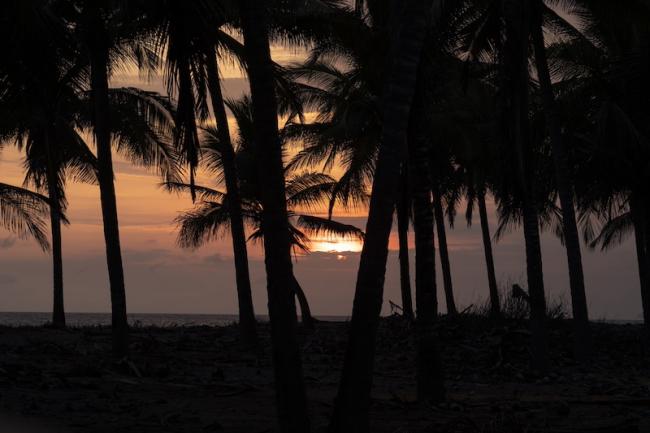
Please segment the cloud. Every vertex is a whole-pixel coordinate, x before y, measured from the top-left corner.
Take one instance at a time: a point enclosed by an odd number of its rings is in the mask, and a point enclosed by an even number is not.
[[[203,263],[210,264],[214,264],[231,263],[233,259],[230,257],[226,255],[218,253],[217,253],[203,257]]]

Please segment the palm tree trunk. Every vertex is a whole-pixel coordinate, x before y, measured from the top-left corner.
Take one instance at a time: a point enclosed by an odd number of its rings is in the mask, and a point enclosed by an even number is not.
[[[312,315],[308,301],[304,291],[295,276],[293,278],[295,291],[295,295],[300,307],[301,313],[301,320],[304,327],[309,329],[313,329],[315,325],[315,320]]]
[[[490,297],[490,313],[493,318],[497,318],[501,316],[501,308],[497,283],[496,280],[495,269],[488,218],[485,199],[485,191],[480,191],[477,198],[482,235],[487,271]]]
[[[94,131],[97,147],[98,169],[98,179],[104,231],[110,287],[112,312],[112,335],[113,351],[116,356],[125,356],[128,351],[128,328],[123,266],[122,262],[117,208],[112,160],[109,99],[108,90],[108,65],[109,61],[108,46],[105,25],[94,6],[86,6],[93,14],[92,20],[94,32],[90,35],[92,44],[90,48],[91,89],[94,117]]]
[[[650,252],[648,249],[648,216],[646,213],[646,208],[643,204],[643,200],[638,194],[632,193],[630,200],[630,210],[633,221],[639,273],[644,322],[646,328],[650,335]]]
[[[444,212],[439,191],[435,189],[433,200],[435,223],[438,235],[438,240],[439,252],[443,277],[443,282],[446,302],[447,312],[448,315],[457,315],[457,309],[455,304],[449,256],[445,225]]]
[[[53,306],[52,325],[57,328],[65,328],[66,324],[64,305],[63,278],[62,246],[61,225],[61,218],[60,199],[58,189],[58,179],[53,158],[49,137],[45,134],[47,158],[47,181],[50,215],[52,242],[53,282]]]
[[[531,350],[533,367],[542,373],[548,369],[548,345],[546,327],[546,304],[544,288],[542,259],[538,220],[538,211],[535,197],[534,176],[531,164],[532,154],[530,147],[529,110],[528,33],[530,19],[529,3],[517,0],[506,0],[504,6],[508,34],[506,50],[511,62],[511,73],[509,86],[511,90],[512,132],[523,204],[522,205],[528,284],[530,299],[531,321]]]
[[[434,326],[438,313],[434,216],[431,187],[432,181],[429,166],[430,148],[426,138],[419,132],[425,129],[426,122],[424,104],[427,98],[426,81],[420,78],[417,83],[415,100],[409,123],[408,154],[411,194],[413,202],[413,221],[415,238],[416,260],[415,268],[416,300],[416,375],[418,400],[425,402],[442,402],[445,397],[444,379]],[[426,70],[421,62],[419,77],[427,77]]]
[[[210,95],[219,138],[222,145],[221,153],[224,175],[228,197],[229,212],[235,267],[239,312],[239,324],[242,340],[247,344],[254,344],[257,340],[256,322],[252,298],[246,240],[242,211],[237,169],[234,150],[231,139],[226,110],[222,93],[216,51],[210,50],[211,59],[208,63],[207,73]]]
[[[411,290],[410,275],[409,250],[408,239],[410,197],[408,190],[408,173],[404,166],[402,170],[401,183],[402,190],[397,205],[397,218],[399,245],[400,283],[402,302],[403,317],[409,321],[414,319]]]
[[[418,64],[426,31],[428,9],[432,4],[428,1],[411,0],[404,2],[404,12],[401,18],[401,31],[392,33],[396,36],[391,50],[393,54],[390,68],[386,74],[383,108],[383,126],[381,143],[374,176],[365,240],[360,259],[348,344],[340,383],[329,432],[344,433],[366,433],[370,431],[369,418],[370,398],[374,366],[375,342],[383,299],[383,292],[389,240],[396,200],[399,192],[400,164],[404,159],[406,149],[409,115],[415,88]]]
[[[264,234],[265,264],[267,276],[267,286],[277,406],[280,429],[283,433],[308,433],[310,429],[302,369],[302,362],[297,337],[297,329],[293,274],[290,252],[289,224],[286,203],[285,184],[281,144],[278,133],[277,103],[274,88],[272,64],[269,46],[266,3],[256,0],[242,0],[241,5],[242,23],[253,109],[255,148],[254,148],[259,177],[265,181],[265,188],[261,189],[262,212],[262,230]]]
[[[569,174],[568,159],[562,137],[559,114],[556,108],[555,100],[547,58],[543,32],[542,15],[543,0],[535,0],[534,16],[535,21],[532,30],[537,72],[542,92],[542,99],[550,131],[550,136],[554,165],[556,183],[562,211],[562,225],[567,253],[574,329],[574,351],[577,359],[584,361],[589,357],[592,345],[584,280],[580,243],[575,213],[573,196]]]
[[[51,205],[50,208],[50,214],[52,241],[53,278],[53,306],[52,325],[56,328],[65,328],[66,324],[64,306],[63,279],[62,247],[61,228],[61,219],[60,214],[56,207]]]

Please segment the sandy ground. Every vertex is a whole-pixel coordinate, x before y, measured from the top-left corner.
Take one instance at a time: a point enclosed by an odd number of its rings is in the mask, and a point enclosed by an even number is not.
[[[239,346],[235,327],[137,328],[132,331],[131,359],[118,361],[110,356],[110,333],[102,327],[60,331],[43,328],[0,328],[0,414],[0,433],[62,433],[235,432],[258,433],[275,431],[274,397],[267,326],[261,325],[262,344],[257,353],[249,353]],[[372,413],[373,433],[456,432],[516,433],[533,432],[572,433],[650,433],[650,350],[645,350],[640,326],[593,324],[597,355],[590,366],[576,365],[570,354],[570,324],[562,321],[552,322],[553,367],[546,377],[528,371],[527,331],[524,322],[493,322],[480,318],[467,317],[440,322],[439,332],[447,381],[448,402],[438,405],[417,404],[415,398],[413,330],[397,318],[382,321],[378,345]],[[320,322],[314,331],[301,330],[305,377],[315,433],[325,431],[339,377],[346,340],[346,324]]]

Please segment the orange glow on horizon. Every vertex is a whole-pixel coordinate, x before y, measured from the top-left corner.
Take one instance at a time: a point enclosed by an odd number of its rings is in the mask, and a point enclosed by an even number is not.
[[[362,242],[357,240],[343,239],[321,239],[311,241],[310,246],[311,250],[317,252],[336,253],[355,252],[360,252],[362,249]]]

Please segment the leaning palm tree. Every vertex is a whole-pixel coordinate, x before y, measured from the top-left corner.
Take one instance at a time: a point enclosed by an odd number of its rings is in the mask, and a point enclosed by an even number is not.
[[[454,205],[449,205],[449,201],[453,202],[454,199],[448,201],[448,197],[456,197],[458,188],[455,187],[453,180],[453,170],[451,158],[444,146],[440,146],[432,151],[434,154],[431,159],[431,176],[433,199],[434,220],[438,237],[439,254],[443,279],[443,285],[447,310],[447,314],[452,316],[458,314],[455,302],[446,230],[445,206],[447,206],[447,211],[453,212]]]
[[[569,273],[574,327],[574,345],[576,357],[580,360],[586,360],[591,350],[591,338],[585,289],[581,250],[575,211],[574,194],[569,177],[570,173],[567,152],[562,136],[561,121],[556,105],[544,36],[544,19],[549,10],[542,0],[534,0],[532,7],[531,36],[534,51],[537,75],[540,86],[543,107],[545,112],[550,134],[551,151],[553,159],[555,179],[562,213],[562,224],[563,238],[566,248]],[[562,27],[570,32],[574,29],[567,25]]]

